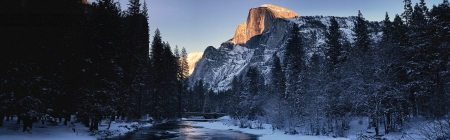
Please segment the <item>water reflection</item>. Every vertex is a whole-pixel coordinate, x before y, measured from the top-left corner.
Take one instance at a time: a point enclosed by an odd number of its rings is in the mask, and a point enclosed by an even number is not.
[[[191,123],[194,123],[191,121],[182,121],[184,122],[171,123],[156,125],[152,127],[142,129],[136,132],[130,133],[123,137],[118,137],[113,139],[121,139],[119,140],[125,139],[130,140],[128,139],[137,140],[158,140],[162,139],[177,140],[257,140],[258,136],[256,135],[248,134],[237,131],[227,130],[220,130],[208,129],[201,127],[190,126]]]
[[[179,128],[174,131],[179,132],[179,136],[174,138],[170,138],[170,140],[206,140],[204,139],[211,140],[257,140],[257,136],[255,135],[248,134],[237,131],[227,130],[221,130],[207,129],[200,127],[194,127],[189,125],[194,122],[190,121],[185,121],[184,123],[183,121],[183,126],[189,126],[187,127],[181,127]]]

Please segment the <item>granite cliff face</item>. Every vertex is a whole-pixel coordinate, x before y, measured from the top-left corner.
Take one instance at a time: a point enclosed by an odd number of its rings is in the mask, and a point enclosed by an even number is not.
[[[259,7],[249,9],[249,13],[247,19],[243,24],[239,24],[236,30],[234,37],[231,41],[232,43],[237,44],[245,44],[251,37],[262,34],[264,32],[274,25],[275,20],[279,18],[291,18],[298,17],[298,16],[294,11],[281,7],[273,5],[267,4],[266,4]]]
[[[82,5],[83,4],[90,5],[91,3],[87,0],[81,0]]]
[[[245,25],[256,25],[249,28],[240,27],[237,31],[235,38],[222,44],[217,49],[211,46],[206,49],[201,59],[196,64],[194,71],[189,78],[191,88],[197,80],[203,80],[205,88],[217,91],[221,91],[229,89],[232,81],[234,77],[244,75],[250,67],[255,67],[265,78],[265,84],[269,84],[271,80],[270,75],[271,75],[272,57],[275,53],[280,59],[284,59],[285,47],[290,36],[293,25],[300,27],[300,33],[302,37],[306,56],[309,57],[314,53],[323,55],[326,46],[325,41],[325,34],[329,24],[330,17],[314,16],[303,16],[299,18],[295,16],[292,18],[276,18],[272,19],[261,16],[266,19],[270,19],[270,22],[265,22],[267,20],[257,20],[264,21],[264,25],[251,22],[252,11],[256,12],[259,10],[250,10],[249,16]],[[346,42],[353,42],[352,37],[353,32],[352,30],[355,19],[354,17],[336,17],[342,33]],[[265,14],[273,14],[273,12],[268,12],[269,8],[261,7],[259,11],[266,10]],[[371,38],[376,38],[380,34],[374,31]],[[247,36],[250,29],[254,36]],[[370,24],[369,27],[376,27],[375,24]],[[380,29],[370,29],[375,31]]]
[[[203,52],[194,52],[190,53],[187,55],[187,59],[189,68],[189,74],[188,76],[194,71],[195,65],[198,61],[202,58]]]
[[[299,19],[296,13],[288,9],[272,5],[262,5],[264,6],[250,9],[246,22],[238,26],[235,37],[231,40],[221,44],[221,46],[217,49],[211,46],[206,49],[201,59],[196,63],[194,71],[190,76],[189,79],[191,86],[197,81],[201,79],[203,80],[206,88],[214,89],[216,91],[228,89],[231,82],[234,76],[238,76],[246,72],[250,66],[258,67],[261,70],[265,71],[270,70],[266,62],[270,60],[271,56],[284,44],[289,37],[292,24],[290,17],[293,19]]]

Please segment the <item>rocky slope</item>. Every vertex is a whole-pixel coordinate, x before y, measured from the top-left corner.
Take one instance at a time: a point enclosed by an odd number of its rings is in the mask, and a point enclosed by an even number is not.
[[[251,37],[243,44],[238,42],[245,40],[236,39],[223,43],[219,48],[209,47],[205,50],[202,58],[197,63],[194,71],[189,78],[191,86],[198,80],[203,79],[206,88],[217,91],[229,89],[233,77],[245,74],[250,66],[255,67],[264,75],[266,84],[270,82],[270,69],[272,65],[272,57],[275,52],[282,60],[287,40],[290,36],[290,32],[293,25],[300,27],[300,33],[303,37],[303,40],[306,53],[310,56],[314,53],[322,55],[325,47],[325,33],[329,23],[330,17],[314,16],[302,16],[301,18],[297,17],[291,18],[276,18],[269,24],[264,24],[264,27],[258,27],[262,32]],[[341,18],[337,17],[336,19],[340,25],[340,29],[343,34],[345,42],[349,43],[353,42],[352,37],[352,30],[355,19],[354,17]],[[372,38],[378,38],[379,34],[379,24],[370,22],[369,27],[373,31]],[[253,17],[263,17],[265,16],[252,14],[252,9],[246,21],[251,21]],[[252,30],[253,27],[247,26],[247,28],[241,30]],[[268,14],[263,12],[261,14]]]

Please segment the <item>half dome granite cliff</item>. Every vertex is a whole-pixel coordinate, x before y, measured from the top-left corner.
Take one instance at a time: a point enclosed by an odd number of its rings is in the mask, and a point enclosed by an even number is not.
[[[231,41],[232,43],[237,44],[244,44],[253,36],[262,34],[265,31],[272,27],[274,23],[277,18],[291,18],[298,17],[298,16],[294,11],[281,7],[269,4],[265,4],[259,7],[249,9],[249,14],[246,21],[243,24],[239,24],[236,30],[234,37]]]

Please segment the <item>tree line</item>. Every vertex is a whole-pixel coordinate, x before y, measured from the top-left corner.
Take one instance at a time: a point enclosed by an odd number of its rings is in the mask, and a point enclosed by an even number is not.
[[[118,2],[111,0],[98,0],[90,4],[82,0],[55,0],[45,1],[23,0],[21,1],[3,1],[0,5],[0,41],[1,46],[0,55],[1,59],[0,64],[0,127],[3,123],[3,120],[10,121],[14,115],[18,117],[17,123],[21,122],[22,116],[40,117],[44,114],[48,114],[61,120],[65,117],[64,126],[70,119],[70,115],[77,115],[77,119],[93,130],[98,129],[98,124],[101,119],[107,118],[111,120],[120,119],[132,120],[141,118],[144,114],[151,114],[157,122],[165,119],[178,117],[177,111],[181,98],[180,94],[188,71],[186,59],[187,55],[184,47],[180,55],[178,48],[171,50],[169,43],[162,42],[160,32],[157,28],[150,47],[147,3],[136,0],[129,0],[128,7],[125,11],[121,10]]]

